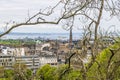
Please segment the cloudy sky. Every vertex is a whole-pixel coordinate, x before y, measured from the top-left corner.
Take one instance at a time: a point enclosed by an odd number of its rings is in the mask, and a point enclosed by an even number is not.
[[[1,31],[4,31],[4,28],[3,27],[5,23],[11,21],[11,20],[17,22],[21,22],[25,21],[26,17],[27,19],[28,12],[29,10],[30,15],[32,15],[36,13],[41,9],[44,9],[49,6],[53,6],[60,0],[0,0],[0,27]],[[40,33],[62,33],[60,32],[65,33],[69,31],[64,30],[62,27],[62,25],[37,25],[35,26],[23,26],[19,28],[14,29],[12,32],[32,32],[37,33],[35,32]],[[116,26],[118,29],[119,25],[119,21],[115,18],[114,17],[111,22],[108,22],[110,21],[103,21],[101,22],[101,26],[106,29],[108,29],[107,25],[108,26],[110,26],[110,23],[113,22],[111,23],[117,24]],[[74,30],[74,32],[79,32],[79,29],[78,31],[76,27]],[[105,13],[104,16],[107,16]]]
[[[53,6],[58,3],[59,0],[0,0],[0,27],[2,32],[3,30],[4,23],[9,22],[12,20],[13,21],[17,22],[21,22],[25,21],[26,17],[27,19],[28,12],[29,10],[30,15],[32,15],[36,13],[41,9],[45,9],[46,7]],[[64,33],[69,32],[65,30],[60,26],[62,25],[37,25],[35,26],[23,26],[19,28],[14,29],[12,32],[31,32],[44,33],[49,32],[47,33],[51,32],[56,33],[56,32],[60,33],[61,32],[66,32]]]

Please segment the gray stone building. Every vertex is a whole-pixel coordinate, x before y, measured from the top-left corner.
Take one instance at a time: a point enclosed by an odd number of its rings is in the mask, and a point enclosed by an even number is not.
[[[14,64],[15,59],[14,56],[2,54],[0,54],[0,66],[2,66],[6,68],[7,69],[11,69]]]

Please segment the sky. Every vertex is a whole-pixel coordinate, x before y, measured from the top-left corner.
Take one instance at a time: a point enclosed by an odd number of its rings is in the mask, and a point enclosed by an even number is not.
[[[45,9],[45,8],[50,6],[54,6],[59,0],[0,0],[0,29],[1,29],[0,31],[4,31],[3,25],[4,27],[6,22],[10,22],[11,20],[17,22],[24,22],[27,17],[28,13],[29,10],[29,14],[32,15],[36,13],[41,9]],[[38,25],[26,26],[22,26],[13,30],[12,31],[12,32],[16,32],[31,33],[67,33],[70,31],[67,31],[62,28],[64,26],[62,25],[52,25],[48,24],[50,25]],[[101,27],[107,30],[110,27],[108,26],[115,25],[116,25],[116,29],[120,29],[119,27],[120,23],[119,22],[116,18],[115,16],[111,21],[107,21],[105,18],[101,23],[100,26],[103,26]],[[79,28],[74,28],[73,31],[74,32],[78,33],[79,32],[81,31],[77,29]],[[103,18],[107,16],[106,12],[103,16]],[[59,7],[58,10],[56,12],[58,11],[59,13]],[[57,16],[57,14],[53,15],[56,16]],[[77,26],[79,26],[78,24]]]
[[[29,14],[32,15],[36,13],[41,9],[45,9],[46,7],[53,6],[58,3],[59,0],[0,0],[0,27],[3,32],[4,30],[3,26],[5,26],[5,23],[12,21],[19,22],[24,22],[27,17],[28,17],[27,14],[28,16],[28,12],[29,10]],[[59,33],[63,32],[64,33],[69,32],[65,30],[62,28],[62,25],[33,25],[31,26],[22,26],[13,30],[12,32],[22,32],[26,33],[24,32],[28,33],[30,32],[33,33],[31,32],[36,33]]]

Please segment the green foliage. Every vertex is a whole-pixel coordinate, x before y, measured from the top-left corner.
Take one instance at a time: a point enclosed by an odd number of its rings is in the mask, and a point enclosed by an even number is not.
[[[28,69],[27,68],[26,75],[27,80],[31,80],[32,76],[32,70]]]
[[[34,45],[35,43],[36,42],[32,40],[28,41],[24,41],[24,43],[22,40],[18,40],[9,39],[5,40],[0,40],[0,44],[12,46],[19,47],[17,46],[22,46],[23,44],[26,45]]]
[[[0,69],[0,77],[4,77],[4,71],[5,71],[4,67],[1,66]]]
[[[94,63],[87,73],[87,78],[90,80],[96,80],[99,79],[99,75],[97,67],[99,66],[95,63]],[[96,78],[97,78],[98,79],[96,79]]]
[[[63,72],[67,69],[68,65],[59,65],[57,69],[56,70],[56,78],[58,79],[59,78],[62,73],[63,75]]]
[[[115,44],[105,49],[98,55],[97,56],[96,60],[92,66],[87,73],[87,76],[89,80],[102,80],[103,78],[103,80],[107,79],[108,76],[112,76],[113,78],[113,80],[117,80],[120,79],[120,75],[119,77],[120,73],[120,67],[118,66],[117,68],[118,63],[117,65],[116,62],[120,61],[120,52],[119,47],[120,49],[120,44]],[[112,56],[113,55],[110,50],[110,49],[114,50],[114,56]],[[110,65],[109,67],[107,66]],[[112,57],[111,59],[111,55]]]
[[[13,68],[14,72],[14,79],[17,80],[31,80],[32,75],[32,71],[26,68],[28,67],[24,64],[16,63],[18,64],[16,64],[13,66],[14,70]]]
[[[5,79],[3,80],[31,80],[32,76],[32,70],[28,69],[26,69],[26,72],[22,73],[24,72],[14,71],[16,70],[7,69],[6,71],[5,69],[4,75]],[[21,69],[21,71],[22,71],[22,70]],[[25,70],[24,69],[24,71],[25,71]],[[23,74],[23,75],[22,76],[22,74]]]
[[[51,66],[47,64],[45,65],[37,70],[37,71],[36,75],[38,79],[43,80],[41,79],[48,80],[56,80],[54,79],[55,73],[56,68],[55,67],[51,67]]]
[[[5,75],[4,73],[5,78],[10,79],[8,80],[13,80],[14,72],[13,70],[9,69],[7,70],[5,70]]]
[[[14,40],[8,39],[10,40],[0,40],[0,44],[13,46],[19,46],[21,43],[22,42],[18,40]]]
[[[63,76],[62,80],[76,80],[80,78],[80,72],[75,70],[70,70],[68,73]]]
[[[0,78],[0,80],[9,80],[11,79],[5,78]]]
[[[61,73],[62,75],[63,73],[68,67],[67,65],[60,65],[60,66],[56,68],[57,67],[51,67],[51,66],[47,64],[47,65],[42,66],[44,67],[39,68],[36,74],[37,78],[37,79],[41,80],[45,79],[43,80],[59,80]],[[60,80],[77,80],[75,79],[79,78],[80,72],[72,69],[69,69],[69,71],[63,75],[61,79]]]

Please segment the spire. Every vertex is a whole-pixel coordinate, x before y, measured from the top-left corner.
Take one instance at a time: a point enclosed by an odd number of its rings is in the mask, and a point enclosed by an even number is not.
[[[69,46],[71,50],[72,47],[72,27],[70,27],[69,39]]]

